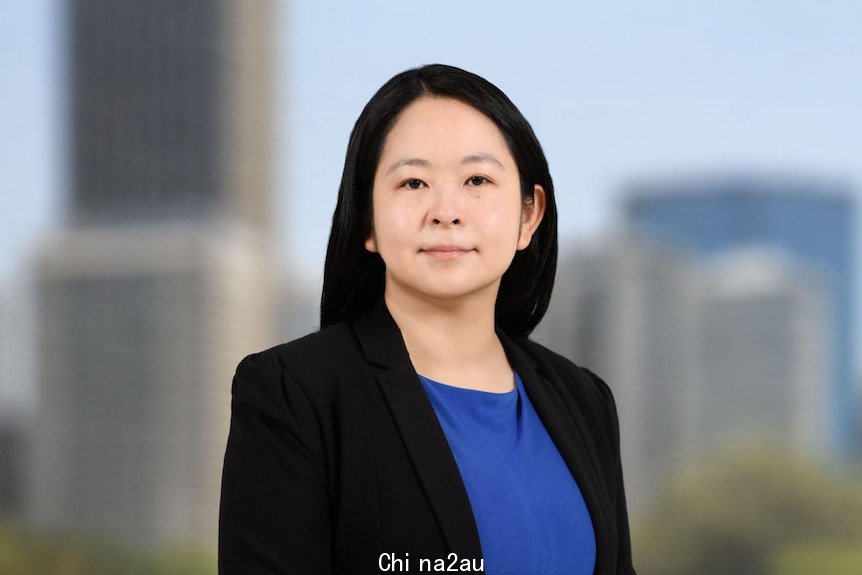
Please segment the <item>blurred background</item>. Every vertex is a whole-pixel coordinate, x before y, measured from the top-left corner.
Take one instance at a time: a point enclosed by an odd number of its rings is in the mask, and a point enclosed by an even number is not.
[[[323,258],[349,132],[363,105],[397,71],[435,61],[461,66],[493,81],[521,108],[543,144],[554,176],[560,217],[561,255],[553,302],[533,337],[603,376],[617,397],[636,566],[641,574],[862,574],[862,395],[860,383],[858,199],[862,177],[862,79],[853,70],[862,59],[862,6],[851,2],[529,2],[351,2],[251,0],[34,0],[7,3],[0,25],[0,391],[0,573],[215,573],[218,500],[233,370],[243,356],[316,329]]]

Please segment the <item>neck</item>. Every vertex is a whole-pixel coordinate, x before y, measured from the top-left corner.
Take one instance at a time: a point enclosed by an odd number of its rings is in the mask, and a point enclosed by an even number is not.
[[[487,362],[489,358],[500,358],[503,351],[495,332],[495,319],[496,288],[461,298],[435,300],[412,296],[403,292],[392,290],[387,286],[384,296],[387,307],[401,332],[413,365],[420,374],[468,368]]]

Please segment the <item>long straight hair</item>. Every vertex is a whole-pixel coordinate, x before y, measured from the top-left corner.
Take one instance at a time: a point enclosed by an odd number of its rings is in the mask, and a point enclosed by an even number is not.
[[[421,96],[449,97],[470,105],[492,120],[500,130],[518,167],[523,203],[533,202],[534,185],[541,185],[547,197],[544,216],[528,247],[517,252],[502,278],[495,308],[495,321],[507,334],[527,336],[540,321],[547,309],[553,288],[558,250],[557,235],[557,215],[552,181],[545,156],[532,128],[517,108],[501,90],[480,76],[452,66],[433,64],[405,71],[393,77],[377,91],[362,111],[350,135],[336,207],[333,216],[325,264],[320,314],[321,329],[343,321],[353,321],[370,308],[383,293],[385,284],[385,265],[379,254],[366,251],[364,241],[371,233],[373,179],[387,136],[397,118],[406,107]]]

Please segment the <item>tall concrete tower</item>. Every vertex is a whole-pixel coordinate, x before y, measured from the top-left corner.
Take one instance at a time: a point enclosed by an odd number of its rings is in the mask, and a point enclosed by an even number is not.
[[[66,228],[45,242],[35,263],[38,323],[38,408],[29,512],[35,525],[106,535],[137,546],[188,545],[215,549],[221,468],[230,415],[230,384],[234,368],[242,356],[272,343],[271,156],[272,3],[267,0],[138,0],[123,2],[78,0],[70,2],[70,184]]]
[[[696,316],[699,297],[698,270],[685,253],[627,231],[620,231],[574,253],[562,260],[551,306],[535,335],[544,343],[577,363],[593,370],[607,382],[615,396],[620,424],[621,450],[629,512],[634,517],[646,509],[667,482],[668,475],[692,455],[690,440],[695,434],[698,381]]]
[[[829,400],[832,392],[830,376],[834,368],[830,346],[833,323],[827,289],[816,273],[782,251],[758,248],[740,248],[715,257],[705,266],[700,324],[702,386],[698,419],[701,444],[698,449],[708,453],[729,444],[739,446],[754,441],[790,449],[805,456],[822,457],[831,441]]]
[[[119,3],[108,0],[73,0],[70,5],[71,153],[72,182],[69,215],[74,224],[112,224],[174,220],[201,221],[220,216],[242,219],[255,226],[265,228],[271,223],[270,154],[272,56],[269,30],[273,10],[268,0],[233,2],[226,0],[139,0]]]

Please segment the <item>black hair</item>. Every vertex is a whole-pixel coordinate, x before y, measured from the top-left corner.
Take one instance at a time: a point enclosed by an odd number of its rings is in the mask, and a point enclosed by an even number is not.
[[[523,202],[532,202],[536,183],[545,190],[546,202],[544,216],[528,247],[517,251],[510,266],[502,278],[495,308],[496,323],[508,334],[527,336],[539,322],[547,310],[553,287],[558,249],[557,236],[557,218],[552,181],[545,156],[532,128],[517,108],[501,90],[480,76],[452,66],[433,64],[405,71],[393,77],[377,91],[362,111],[350,135],[336,207],[333,216],[325,263],[320,322],[321,329],[343,321],[353,321],[373,306],[385,289],[385,265],[379,254],[367,251],[363,245],[372,228],[372,193],[374,176],[386,138],[396,119],[407,106],[421,96],[449,97],[470,105],[492,120],[500,130],[518,167]]]

